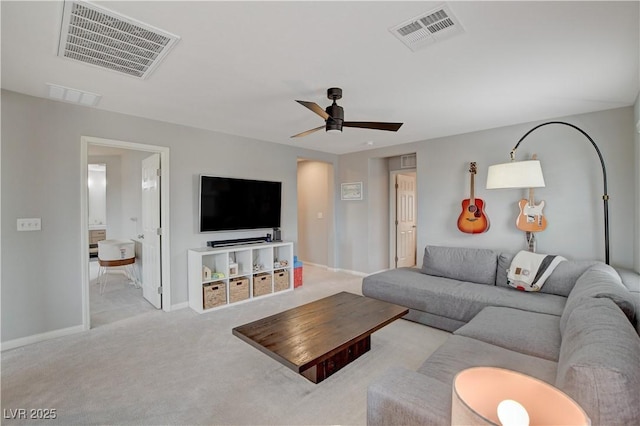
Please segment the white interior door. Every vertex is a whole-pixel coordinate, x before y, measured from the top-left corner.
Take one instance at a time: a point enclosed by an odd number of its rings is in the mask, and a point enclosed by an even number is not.
[[[157,308],[161,308],[161,247],[160,242],[161,238],[160,217],[160,154],[153,154],[142,161],[142,233],[141,237],[142,249],[142,285],[144,298]]]
[[[396,178],[396,259],[396,267],[410,267],[416,265],[416,179],[415,175],[407,175],[399,174]]]

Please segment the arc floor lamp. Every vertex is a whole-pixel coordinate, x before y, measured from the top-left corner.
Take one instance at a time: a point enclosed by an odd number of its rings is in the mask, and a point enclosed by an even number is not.
[[[602,169],[604,192],[602,197],[604,204],[604,223],[605,245],[605,263],[609,265],[609,233],[608,204],[609,196],[607,190],[607,180],[606,169],[603,157],[598,147],[592,138],[583,130],[573,124],[561,121],[551,121],[537,125],[522,136],[510,153],[511,162],[489,166],[488,172],[486,189],[514,188],[527,188],[544,187],[545,185],[540,162],[536,160],[516,161],[515,158],[516,151],[524,139],[535,130],[542,127],[554,124],[567,126],[576,130],[586,137],[595,149],[601,164]]]

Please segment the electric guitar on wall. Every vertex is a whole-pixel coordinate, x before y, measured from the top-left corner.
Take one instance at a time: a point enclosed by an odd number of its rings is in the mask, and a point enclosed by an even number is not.
[[[538,204],[534,204],[533,188],[529,188],[529,200],[521,199],[519,203],[520,212],[516,220],[516,225],[518,229],[527,232],[537,232],[544,231],[547,226],[547,221],[542,211],[546,202],[542,201]]]
[[[475,187],[474,189],[475,183],[474,179],[477,172],[476,163],[471,161],[469,170],[470,176],[470,198],[462,201],[462,211],[458,219],[457,225],[459,230],[462,232],[474,234],[483,233],[489,229],[490,225],[489,220],[484,211],[484,202],[482,199],[474,197]]]
[[[547,221],[542,211],[545,205],[545,201],[540,201],[540,203],[536,205],[534,201],[534,192],[533,188],[529,188],[529,200],[521,199],[519,202],[520,213],[516,219],[516,227],[521,230],[527,232],[537,232],[544,231],[547,226]],[[536,160],[536,155],[533,155],[532,159]]]

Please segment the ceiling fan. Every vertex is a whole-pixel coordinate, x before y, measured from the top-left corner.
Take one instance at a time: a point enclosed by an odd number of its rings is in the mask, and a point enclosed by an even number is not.
[[[322,117],[325,121],[325,125],[291,136],[291,138],[302,137],[324,128],[329,132],[341,132],[343,127],[365,128],[370,129],[392,131],[396,131],[401,127],[403,123],[376,122],[356,122],[344,121],[344,111],[342,107],[336,104],[336,100],[342,99],[342,89],[338,88],[329,88],[327,91],[327,97],[334,102],[324,110],[317,104],[313,102],[295,100],[300,104],[304,106]]]

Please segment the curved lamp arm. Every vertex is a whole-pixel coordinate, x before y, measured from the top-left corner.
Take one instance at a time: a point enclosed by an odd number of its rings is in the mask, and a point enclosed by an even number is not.
[[[565,125],[575,129],[585,136],[589,140],[596,151],[601,164],[603,177],[604,193],[602,197],[604,204],[605,252],[605,263],[609,265],[609,231],[608,208],[608,204],[609,196],[607,190],[607,182],[606,169],[603,157],[598,147],[594,141],[585,131],[574,125],[566,122],[558,121],[551,121],[536,126],[530,130],[523,136],[520,139],[510,153],[511,160],[515,161],[515,154],[517,149],[523,140],[532,132],[541,127],[553,124]]]

